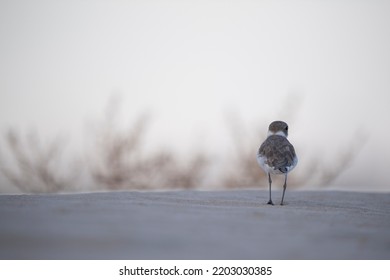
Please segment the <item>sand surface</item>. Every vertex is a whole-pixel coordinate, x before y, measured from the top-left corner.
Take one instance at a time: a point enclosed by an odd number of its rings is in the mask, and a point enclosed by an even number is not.
[[[59,195],[0,195],[0,259],[390,259],[390,194],[325,191],[287,191],[286,196],[286,206],[266,206],[268,191],[245,190],[241,191],[207,192],[197,191],[147,192],[117,192]],[[281,193],[275,191],[273,193],[274,203],[279,202]]]

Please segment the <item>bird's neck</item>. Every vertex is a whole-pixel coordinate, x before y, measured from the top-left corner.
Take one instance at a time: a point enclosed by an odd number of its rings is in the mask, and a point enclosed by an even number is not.
[[[284,132],[280,131],[275,132],[269,131],[268,132],[267,138],[268,137],[273,135],[277,135],[282,136],[286,138],[287,138],[287,137]]]

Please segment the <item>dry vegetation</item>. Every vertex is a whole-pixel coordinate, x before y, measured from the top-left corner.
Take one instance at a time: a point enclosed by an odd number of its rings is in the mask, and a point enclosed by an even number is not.
[[[92,178],[97,183],[111,190],[126,189],[150,189],[183,188],[188,189],[197,187],[201,183],[207,164],[207,160],[205,155],[198,153],[193,154],[186,162],[182,162],[176,157],[174,153],[161,149],[156,153],[149,155],[143,150],[143,142],[149,119],[144,116],[140,118],[128,129],[120,129],[117,125],[117,115],[118,109],[116,105],[111,103],[108,108],[105,118],[102,123],[97,125],[94,131],[94,142],[92,155],[88,161]]]
[[[259,131],[266,132],[269,124],[263,123],[258,124],[256,129],[246,127],[244,122],[238,116],[230,116],[228,121],[234,146],[232,153],[230,162],[235,162],[230,166],[221,179],[223,183],[222,185],[229,188],[262,186],[267,186],[268,179],[265,173],[259,168],[256,158],[256,153],[261,143],[259,140]],[[300,161],[299,168],[289,175],[289,187],[296,187],[302,186],[310,184],[317,186],[327,186],[336,180],[346,169],[352,165],[358,153],[358,148],[365,144],[367,138],[364,134],[356,133],[344,146],[339,148],[337,159],[330,163],[326,163],[317,156],[311,156],[303,153],[305,150],[294,142],[299,158],[305,157],[306,164],[304,167]],[[289,122],[293,128],[295,122]]]
[[[73,162],[67,162],[61,157],[64,150],[64,142],[59,139],[43,144],[36,133],[22,135],[11,129],[3,138],[9,158],[0,153],[1,173],[23,193],[77,191],[78,180],[80,173],[85,172],[95,188],[111,190],[138,189],[146,190],[157,189],[170,189],[175,188],[188,189],[201,187],[209,175],[208,171],[211,161],[204,153],[195,152],[186,159],[181,159],[171,151],[161,149],[154,153],[147,153],[144,149],[144,143],[149,122],[149,117],[142,116],[127,128],[119,128],[117,121],[118,105],[114,102],[110,102],[103,120],[97,123],[90,138],[87,142],[88,149],[85,162],[79,165]],[[267,185],[264,172],[258,167],[256,159],[256,152],[260,143],[261,132],[266,132],[268,124],[259,122],[257,129],[249,128],[236,116],[230,116],[227,122],[230,128],[234,150],[229,151],[228,159],[229,165],[225,166],[217,179],[217,185],[229,188],[263,186]],[[330,183],[338,177],[343,170],[340,165],[351,165],[356,155],[356,145],[346,145],[340,152],[339,165],[324,165],[318,158],[314,157],[309,160],[304,172],[293,172],[289,180],[289,186],[301,186],[308,183],[321,186]],[[359,145],[364,143],[365,137],[360,137],[360,141],[353,142]],[[289,120],[293,120],[290,115]]]
[[[22,192],[28,193],[51,192],[60,192],[72,190],[78,177],[77,164],[73,162],[72,166],[64,166],[62,157],[63,147],[63,142],[59,139],[43,144],[37,133],[33,132],[23,136],[14,130],[9,130],[4,136],[11,160],[5,160],[4,156],[0,158],[1,162],[0,168],[3,175],[15,186]]]

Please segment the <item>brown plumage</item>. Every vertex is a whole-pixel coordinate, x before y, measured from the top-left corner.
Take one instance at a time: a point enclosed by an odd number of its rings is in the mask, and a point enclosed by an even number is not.
[[[278,135],[270,135],[262,144],[259,149],[258,154],[261,157],[265,157],[265,162],[269,167],[274,169],[276,171],[270,173],[286,173],[294,164],[294,160],[296,157],[295,150],[289,141],[285,137]]]

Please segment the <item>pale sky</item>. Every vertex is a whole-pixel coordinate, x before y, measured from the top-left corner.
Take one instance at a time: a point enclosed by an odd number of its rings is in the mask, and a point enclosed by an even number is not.
[[[334,184],[339,185],[375,186],[390,189],[387,170],[390,165],[390,135],[387,131],[387,123],[390,118],[390,1],[382,1],[162,1],[91,1],[37,1],[0,0],[0,130],[15,126],[23,130],[34,128],[44,135],[68,134],[80,139],[88,121],[99,118],[110,95],[116,93],[123,97],[122,118],[131,121],[142,112],[152,113],[152,123],[149,134],[154,144],[176,147],[184,153],[187,149],[204,148],[215,153],[229,152],[229,133],[225,116],[231,111],[242,118],[249,128],[259,122],[269,123],[273,120],[293,116],[290,127],[290,140],[301,149],[300,166],[304,167],[309,157],[316,154],[331,165],[341,148],[351,146],[355,133],[362,133],[369,138],[352,166]],[[300,97],[300,103],[293,114],[282,113],[291,95]],[[267,131],[253,131],[259,135],[259,146]]]

